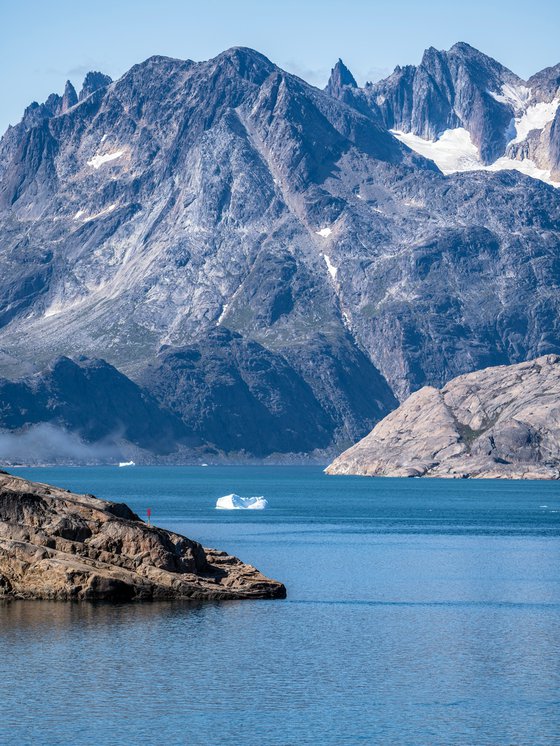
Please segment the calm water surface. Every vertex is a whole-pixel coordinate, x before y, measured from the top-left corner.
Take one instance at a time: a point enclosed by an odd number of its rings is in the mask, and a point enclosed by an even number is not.
[[[154,522],[238,555],[288,585],[287,601],[121,605],[16,602],[0,604],[0,742],[10,744],[256,744],[365,744],[533,746],[560,744],[560,485],[552,483],[370,479],[326,476],[316,467],[103,468],[12,469],[23,476],[126,502],[143,517],[150,506]],[[216,511],[215,500],[228,492],[267,497],[267,511]]]

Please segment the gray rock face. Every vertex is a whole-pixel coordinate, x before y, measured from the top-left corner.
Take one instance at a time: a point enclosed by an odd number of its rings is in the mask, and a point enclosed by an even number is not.
[[[560,180],[560,108],[559,108],[551,125],[549,135],[549,162],[553,178]]]
[[[78,97],[74,88],[71,82],[67,81],[66,83],[61,106],[60,113],[64,113],[73,106],[78,103]]]
[[[481,166],[493,164],[504,155],[512,164],[501,164],[500,168],[515,167],[517,161],[530,161],[524,170],[538,176],[538,169],[545,171],[539,177],[549,181],[557,178],[554,141],[551,137],[550,124],[560,101],[560,65],[548,68],[534,75],[526,82],[491,58],[464,43],[458,43],[448,51],[426,50],[419,66],[397,67],[391,76],[374,84],[368,83],[362,90],[350,84],[348,76],[337,75],[335,67],[328,89],[330,94],[351,105],[363,113],[368,109],[373,120],[402,133],[411,133],[427,141],[437,141],[446,130],[465,129],[477,149]],[[468,147],[451,172],[472,169],[472,155]],[[539,109],[539,104],[549,104],[547,110]]]
[[[560,91],[560,63],[544,69],[529,78],[528,84],[536,100],[544,102],[549,102],[556,98]]]
[[[175,599],[205,599],[209,600],[267,598],[284,598],[287,592],[281,583],[266,578],[254,568],[223,552],[204,548],[197,542],[177,534],[146,524],[124,504],[100,500],[91,495],[78,495],[49,485],[34,483],[2,473],[0,477],[0,598],[129,601]]]
[[[328,94],[336,98],[340,98],[345,86],[348,86],[355,89],[358,87],[355,78],[340,58],[332,70],[328,83],[325,90]]]
[[[100,89],[105,88],[112,83],[111,77],[100,72],[96,71],[88,72],[84,80],[82,88],[79,95],[79,101],[81,101]]]
[[[458,377],[439,390],[428,386],[414,393],[397,409],[376,426],[371,433],[336,459],[326,470],[328,474],[355,474],[371,476],[409,476],[535,479],[560,479],[560,356],[548,355],[522,364],[490,368]]]
[[[544,118],[548,121],[543,123],[536,120],[534,129],[531,129],[525,139],[510,144],[507,148],[507,154],[519,160],[529,158],[542,169],[548,170],[552,179],[556,182],[560,182],[560,64],[540,72],[530,78],[527,84],[532,96],[529,101],[529,111],[537,109],[541,106],[548,104],[548,112],[555,112]]]
[[[466,173],[446,177],[431,163],[398,142],[341,68],[335,77],[341,90],[360,97],[360,105],[340,100],[289,75],[254,50],[234,49],[201,63],[155,57],[135,66],[117,82],[93,82],[91,92],[63,113],[49,104],[31,106],[19,126],[10,128],[0,142],[0,256],[4,273],[0,287],[0,372],[7,378],[21,377],[63,355],[102,358],[174,410],[186,428],[206,440],[210,433],[228,448],[241,443],[239,421],[251,429],[251,443],[262,453],[343,446],[361,437],[400,400],[422,385],[440,386],[456,375],[491,364],[518,362],[545,353],[560,352],[559,274],[560,196],[556,189],[516,173]],[[510,80],[501,68],[460,47],[452,53],[456,69],[467,65],[469,79]],[[436,68],[443,61],[434,54],[425,61]],[[226,417],[220,434],[215,411]]]
[[[220,326],[243,335],[248,367],[257,366],[263,345],[288,372],[278,383],[298,380],[314,403],[307,434],[284,439],[291,447],[319,448],[336,435],[346,440],[364,432],[395,403],[389,387],[354,340],[337,305],[336,290],[323,255],[324,238],[315,233],[344,209],[344,202],[321,185],[337,160],[347,151],[365,152],[373,165],[390,162],[406,170],[412,164],[433,170],[367,119],[282,71],[256,52],[233,49],[206,64],[152,58],[109,86],[95,91],[63,116],[43,117],[36,127],[21,127],[25,148],[12,132],[5,139],[1,190],[4,197],[5,258],[12,271],[0,308],[5,322],[2,338],[7,373],[14,376],[26,356],[44,363],[62,351],[72,354],[101,354],[126,373],[141,380],[159,359],[156,354],[162,345],[179,350]],[[367,390],[379,404],[357,412],[354,392],[336,388],[365,377],[366,369],[373,381]],[[360,361],[357,375],[347,368],[347,362],[321,356],[319,377],[309,361],[311,350],[337,349]],[[22,230],[30,219],[41,224],[47,233],[35,233],[25,262]],[[273,391],[274,406],[285,410],[294,400],[290,387]],[[281,445],[266,429],[259,446],[269,453]],[[212,366],[203,375],[202,389],[214,390]],[[35,327],[23,345],[21,321]],[[245,411],[242,420],[252,420],[259,408]],[[52,219],[30,218],[44,208]],[[194,423],[206,418],[203,410],[194,414]],[[295,434],[294,422],[283,430]]]
[[[435,139],[445,130],[460,127],[467,129],[479,151],[483,163],[489,164],[505,152],[507,128],[515,113],[513,105],[509,101],[498,100],[496,96],[501,97],[504,85],[514,89],[523,85],[523,81],[502,65],[465,43],[458,43],[448,51],[439,51],[433,48],[426,50],[419,66],[398,67],[389,78],[366,87],[365,93],[374,111],[379,114],[388,128],[416,134],[428,139]]]
[[[328,448],[333,442],[348,440],[351,432],[359,429],[364,421],[374,422],[397,404],[388,386],[366,357],[353,347],[348,338],[340,340],[335,348],[328,339],[315,341],[314,350],[306,350],[304,357],[297,349],[289,359],[220,326],[187,348],[163,350],[156,361],[143,375],[142,382],[158,400],[188,423],[200,438],[225,452],[246,452],[260,458],[275,453],[301,453]],[[336,409],[328,404],[336,399],[340,405]],[[308,368],[310,354],[314,363]]]

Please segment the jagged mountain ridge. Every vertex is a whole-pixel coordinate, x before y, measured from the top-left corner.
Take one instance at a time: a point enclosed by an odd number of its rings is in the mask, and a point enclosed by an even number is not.
[[[353,102],[361,112],[368,105],[374,119],[396,133],[403,142],[428,157],[432,157],[444,171],[472,170],[483,167],[518,168],[545,180],[560,182],[560,163],[557,157],[559,147],[557,129],[552,123],[560,120],[560,65],[545,69],[525,81],[496,61],[465,43],[458,43],[446,52],[429,47],[418,66],[397,67],[388,78],[358,89],[349,70],[342,79],[336,66],[326,90],[347,103]]]
[[[204,63],[156,57],[134,67],[117,82],[103,84],[66,111],[9,130],[0,143],[0,248],[6,276],[0,287],[0,359],[4,375],[19,375],[25,364],[47,362],[59,354],[102,357],[161,397],[205,439],[217,428],[206,415],[209,392],[218,391],[230,439],[221,444],[225,450],[238,448],[242,431],[234,428],[238,386],[243,388],[245,422],[254,415],[264,452],[294,450],[297,437],[270,437],[271,413],[280,413],[281,432],[302,430],[288,421],[295,391],[309,391],[307,450],[356,440],[410,391],[426,383],[439,384],[460,373],[492,363],[515,361],[558,350],[558,191],[516,173],[443,176],[433,164],[402,145],[372,113],[320,91],[282,70],[254,50],[234,49]],[[269,401],[251,370],[263,363],[275,372]],[[185,349],[202,364],[189,368],[178,364]]]

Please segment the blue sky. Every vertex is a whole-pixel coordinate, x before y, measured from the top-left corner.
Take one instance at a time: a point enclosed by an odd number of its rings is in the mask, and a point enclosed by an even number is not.
[[[418,63],[424,47],[448,48],[457,41],[466,41],[494,57],[523,77],[560,61],[560,0],[463,0],[457,3],[452,0],[325,0],[314,2],[303,0],[196,0],[133,0],[97,0],[93,2],[58,0],[0,0],[1,37],[0,50],[0,133],[19,120],[25,106],[33,100],[43,101],[51,91],[62,92],[67,77],[78,87],[88,69],[98,69],[116,78],[136,63],[156,53],[193,60],[207,59],[232,46],[241,45],[257,48],[277,64],[322,87],[334,62],[341,56],[361,83],[383,77],[397,64]]]

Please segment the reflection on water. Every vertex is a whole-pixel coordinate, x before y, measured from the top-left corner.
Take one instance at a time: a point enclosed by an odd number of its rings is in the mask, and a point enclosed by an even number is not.
[[[157,476],[162,499],[155,503],[160,522],[241,555],[288,585],[287,601],[126,604],[121,605],[31,602],[0,603],[0,742],[23,744],[256,744],[411,744],[548,746],[560,742],[560,602],[558,521],[538,505],[558,506],[557,489],[539,485],[472,487],[464,484],[432,489],[430,483],[393,481],[327,480],[316,470],[281,470],[233,472],[208,469],[207,483],[191,470],[147,470],[145,483],[137,474],[112,485],[108,470],[67,470],[52,480],[74,487],[80,479],[101,496],[128,489],[133,508],[152,498]],[[213,509],[215,493],[252,494],[253,485],[268,480],[261,491],[273,506],[260,517],[224,516]],[[387,529],[415,527],[395,535]]]
[[[108,605],[16,602],[2,605],[2,685],[1,741],[33,743],[140,743],[238,744],[357,743],[361,738],[373,743],[520,744],[553,744],[557,736],[560,637],[557,607],[535,606],[328,603],[330,602],[257,602],[253,603]]]
[[[213,604],[205,604],[200,602],[178,601],[155,602],[147,604],[127,604],[32,601],[0,601],[0,611],[2,623],[2,644],[14,643],[27,637],[33,639],[43,635],[51,639],[56,636],[66,634],[78,625],[81,629],[116,625],[124,623],[130,629],[136,624],[144,625],[155,619],[159,621],[175,613],[183,615],[194,615],[209,611]]]

